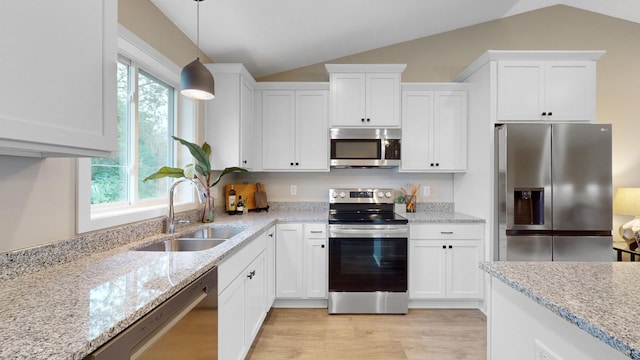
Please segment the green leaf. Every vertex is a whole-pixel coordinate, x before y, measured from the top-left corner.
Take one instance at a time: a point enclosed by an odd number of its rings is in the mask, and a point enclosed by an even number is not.
[[[195,165],[195,170],[199,173],[205,177],[206,177],[210,174],[210,170],[207,169],[199,164]]]
[[[222,178],[225,175],[232,172],[249,172],[249,171],[243,168],[239,167],[226,167],[218,177],[210,186],[211,187],[215,186]]]
[[[211,154],[212,149],[210,145],[205,141],[203,145],[202,146],[203,151],[204,151],[207,156],[207,158],[209,158]]]
[[[193,164],[189,164],[185,166],[184,171],[185,177],[191,179],[195,177],[195,172],[196,166]]]
[[[172,138],[179,142],[186,147],[187,147],[191,154],[196,160],[196,161],[206,169],[206,173],[210,172],[211,167],[208,154],[203,148],[196,144],[187,141],[176,136],[172,136]],[[209,154],[211,150],[209,146]],[[204,144],[208,147],[206,143]]]
[[[160,179],[158,178],[171,177],[176,178],[185,177],[185,175],[183,169],[164,166],[155,173],[150,175],[142,181],[146,182],[147,180]]]

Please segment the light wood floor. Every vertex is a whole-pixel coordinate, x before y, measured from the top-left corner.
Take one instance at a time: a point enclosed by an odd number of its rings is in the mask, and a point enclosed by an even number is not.
[[[248,360],[277,359],[382,359],[388,360],[403,359],[431,359],[438,360],[461,359],[486,359],[486,318],[479,310],[469,310],[411,309],[407,315],[328,315],[326,309],[272,309],[247,358]]]

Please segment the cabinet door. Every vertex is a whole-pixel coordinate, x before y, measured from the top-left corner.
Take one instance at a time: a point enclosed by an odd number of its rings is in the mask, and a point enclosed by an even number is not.
[[[596,79],[595,62],[591,61],[549,61],[545,63],[545,86],[544,90],[545,96],[545,110],[547,114],[552,113],[547,119],[557,121],[588,121],[595,120],[596,89],[595,89]]]
[[[497,98],[497,121],[522,121],[543,120],[542,114],[544,110],[544,83],[545,79],[544,68],[544,62],[540,61],[500,61],[498,65]]]
[[[446,253],[447,255],[447,298],[482,298],[482,291],[483,287],[482,280],[482,273],[478,266],[483,258],[481,240],[449,240]]]
[[[303,266],[302,262],[303,256],[303,245],[302,224],[278,224],[276,227],[276,298],[300,298],[304,295],[303,288]]]
[[[296,101],[295,105],[296,111],[296,164],[295,169],[300,170],[329,170],[329,153],[328,149],[329,141],[328,114],[328,92],[321,90],[298,90],[296,93]]]
[[[264,170],[278,170],[293,169],[295,165],[294,153],[295,149],[295,91],[265,90],[263,93],[263,148],[262,161]]]
[[[416,171],[429,170],[430,167],[432,147],[430,134],[433,120],[434,108],[434,95],[433,91],[404,91],[402,97],[402,127],[401,170]]]
[[[401,99],[401,74],[397,73],[366,73],[366,115],[365,122],[367,126],[386,127],[400,127],[401,107],[400,103]]]
[[[265,271],[267,279],[266,280],[266,292],[265,296],[266,298],[266,302],[265,311],[269,311],[272,306],[275,299],[275,281],[276,283],[275,274],[275,239],[276,233],[275,226],[273,226],[268,229],[266,233],[267,239],[266,258],[265,265],[266,269]]]
[[[366,109],[365,104],[366,90],[364,73],[330,73],[330,79],[331,113],[331,127],[348,126],[364,126],[365,118]]]
[[[307,249],[306,250],[306,289],[307,287],[306,296],[308,298],[314,298],[327,299],[327,278],[328,274],[327,261],[327,239],[310,239],[305,241]]]
[[[241,84],[240,95],[241,102],[240,105],[240,149],[239,166],[249,169],[254,168],[253,159],[253,148],[254,110],[254,95],[253,88],[249,82],[244,79]]]
[[[242,359],[247,350],[245,344],[245,280],[244,276],[239,276],[218,296],[218,359]]]
[[[409,282],[409,299],[422,299],[445,298],[446,294],[446,288],[445,284],[446,274],[445,257],[446,251],[444,241],[430,240],[410,240],[410,259]]]
[[[240,276],[244,277],[245,285],[245,343],[247,348],[250,347],[257,334],[260,329],[265,313],[265,283],[266,279],[265,266],[265,253],[263,252],[246,268],[245,273]]]
[[[232,166],[241,166],[240,160],[241,156],[240,149],[240,144],[242,140],[240,134],[241,129],[242,97],[244,94],[242,91],[242,78],[239,74],[227,73],[214,73],[216,90],[216,96],[213,100],[205,102],[205,120],[204,124],[205,132],[205,140],[212,146],[211,161],[212,169],[219,170]],[[213,68],[211,64],[207,64],[208,69],[213,72]]]
[[[37,1],[37,3],[20,1],[3,1],[0,12],[0,47],[2,51],[0,58],[0,141],[0,154],[40,157],[54,155],[77,156],[110,156],[117,148],[116,66],[117,62],[117,1],[97,1],[69,0],[58,2]]]
[[[466,170],[467,164],[467,91],[436,91],[434,98],[434,106],[435,108],[433,120],[432,143],[433,143],[432,158],[430,164],[432,169],[443,171],[459,171]],[[403,130],[403,138],[405,133]]]

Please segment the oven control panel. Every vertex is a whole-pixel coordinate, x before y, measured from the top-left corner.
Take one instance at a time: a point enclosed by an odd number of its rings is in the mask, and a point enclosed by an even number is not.
[[[393,203],[395,196],[395,191],[392,189],[387,189],[383,188],[379,189],[367,189],[360,188],[356,189],[329,189],[329,197],[330,203]]]

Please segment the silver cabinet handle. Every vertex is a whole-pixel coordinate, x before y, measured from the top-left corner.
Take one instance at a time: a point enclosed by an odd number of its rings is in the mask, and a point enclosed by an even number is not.
[[[453,231],[442,231],[439,233],[444,234],[453,234]]]

